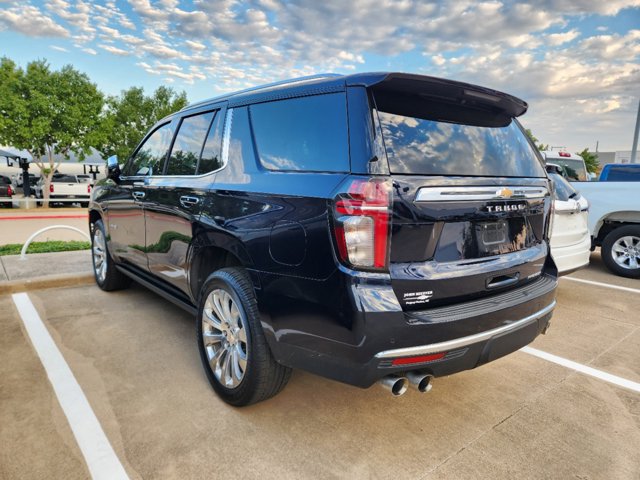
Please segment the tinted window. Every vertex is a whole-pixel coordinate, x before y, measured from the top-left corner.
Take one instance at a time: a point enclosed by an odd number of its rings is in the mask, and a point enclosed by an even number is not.
[[[154,131],[141,146],[129,162],[125,170],[125,175],[132,176],[141,176],[159,174],[162,172],[166,155],[170,146],[172,135],[170,124],[165,124]]]
[[[0,183],[6,184],[10,184],[11,182],[10,178],[5,176],[0,176]]]
[[[184,118],[181,123],[173,145],[166,172],[167,175],[195,175],[201,152],[214,112],[208,112],[206,113],[192,116]]]
[[[622,166],[617,166],[613,167],[610,167],[607,176],[606,181],[640,181],[640,167]]]
[[[278,101],[254,105],[250,107],[251,120],[260,161],[265,168],[273,170],[296,171],[349,172],[347,133],[346,99],[344,93],[336,93]]]
[[[559,174],[555,173],[549,173],[549,178],[553,181],[555,188],[555,198],[562,201],[566,201],[577,196],[577,192],[572,186],[564,177]]]
[[[52,182],[67,183],[78,183],[76,176],[72,175],[57,174],[52,177]]]
[[[198,168],[198,174],[203,174],[217,170],[222,167],[221,150],[222,114],[216,114],[207,136],[206,142],[202,151],[202,154]]]
[[[585,164],[583,160],[579,159],[553,158],[548,156],[547,157],[546,161],[553,163],[561,167],[566,175],[563,175],[571,181],[588,181],[588,176]]]
[[[475,126],[430,120],[380,111],[379,116],[382,127],[391,172],[398,174],[493,176],[510,177],[541,177],[546,174],[525,136],[514,120],[506,126],[498,127]]]

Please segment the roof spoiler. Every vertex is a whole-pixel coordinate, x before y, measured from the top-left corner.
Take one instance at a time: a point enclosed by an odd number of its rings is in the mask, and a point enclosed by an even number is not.
[[[348,81],[348,85],[362,85],[375,91],[386,92],[401,92],[408,95],[417,95],[427,100],[439,101],[496,113],[513,118],[523,115],[527,110],[528,106],[526,102],[516,97],[502,92],[479,86],[462,82],[428,76],[402,73],[382,73],[376,74],[352,75]]]

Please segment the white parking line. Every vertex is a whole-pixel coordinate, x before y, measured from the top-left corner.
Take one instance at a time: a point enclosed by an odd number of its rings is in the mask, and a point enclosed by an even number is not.
[[[594,281],[577,278],[565,276],[560,279],[573,281],[592,285],[597,286],[615,289],[626,291],[634,293],[640,293],[640,289],[636,289],[632,288],[605,283]]]
[[[32,343],[44,367],[60,405],[66,416],[93,479],[128,479],[128,476],[113,449],[81,388],[26,293],[19,293],[12,296]]]
[[[558,356],[539,350],[529,347],[523,347],[521,351],[537,357],[579,372],[634,391],[640,393],[640,383],[635,382],[586,366]]]

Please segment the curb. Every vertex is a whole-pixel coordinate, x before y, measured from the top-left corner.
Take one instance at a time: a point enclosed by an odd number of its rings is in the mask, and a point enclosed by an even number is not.
[[[62,287],[71,287],[91,284],[95,282],[95,278],[93,273],[88,273],[84,274],[71,274],[55,275],[7,281],[0,282],[0,294],[8,294],[43,289]]]

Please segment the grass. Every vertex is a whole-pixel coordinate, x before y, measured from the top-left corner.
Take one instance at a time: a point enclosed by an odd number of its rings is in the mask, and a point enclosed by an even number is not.
[[[58,252],[82,250],[90,249],[90,243],[85,241],[47,241],[43,242],[32,242],[27,249],[27,253],[41,253]],[[0,256],[9,255],[19,255],[24,244],[7,244],[5,245],[0,245]]]

